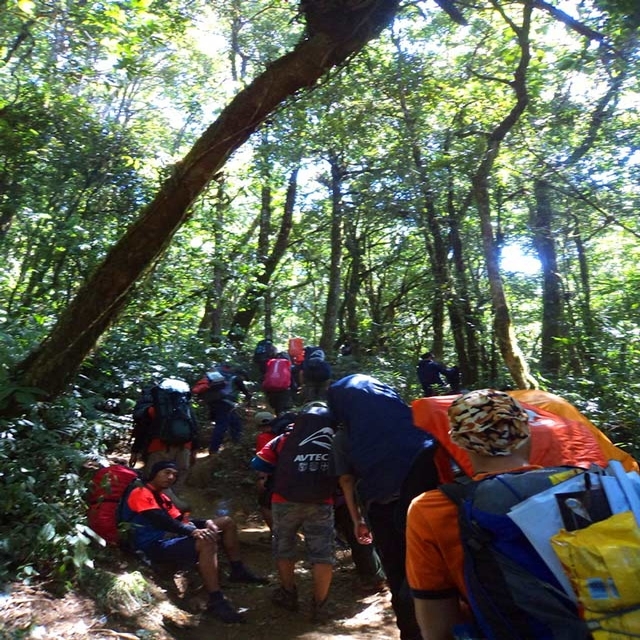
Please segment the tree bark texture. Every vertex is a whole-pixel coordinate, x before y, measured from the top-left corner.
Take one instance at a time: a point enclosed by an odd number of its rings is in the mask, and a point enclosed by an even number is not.
[[[320,347],[327,353],[333,352],[336,338],[336,329],[338,318],[341,289],[342,261],[342,232],[343,224],[342,185],[345,171],[339,159],[334,154],[330,157],[331,175],[331,201],[332,205],[331,222],[331,240],[328,288],[320,342]]]
[[[399,0],[355,0],[351,2],[308,2],[301,5],[307,24],[307,36],[290,52],[277,60],[235,97],[199,139],[182,161],[175,165],[172,173],[138,219],[108,253],[104,261],[80,289],[45,340],[24,360],[16,366],[15,376],[19,384],[41,388],[50,398],[62,392],[99,338],[116,320],[126,304],[133,285],[153,267],[166,249],[175,233],[187,219],[191,205],[229,158],[281,103],[300,90],[311,87],[330,69],[346,61],[386,27],[397,12]]]
[[[231,323],[233,336],[241,343],[259,309],[260,300],[264,300],[265,308],[265,322],[263,336],[272,340],[273,334],[270,305],[272,293],[269,288],[270,281],[279,263],[286,252],[293,223],[293,216],[297,190],[297,182],[298,168],[290,174],[283,215],[274,245],[268,255],[261,254],[262,270],[256,277],[256,284],[247,291],[240,306]],[[262,212],[271,211],[271,191],[265,187],[263,191],[263,195],[269,192],[268,201],[263,198]],[[265,243],[264,252],[269,251]]]
[[[519,62],[514,74],[514,79],[510,84],[514,91],[516,99],[510,111],[489,135],[485,155],[472,178],[472,188],[480,220],[481,234],[494,315],[494,330],[497,343],[504,362],[517,386],[524,389],[537,387],[537,382],[531,375],[525,358],[519,347],[515,334],[507,300],[501,277],[497,250],[493,233],[489,192],[489,176],[503,140],[516,123],[526,108],[528,101],[526,82],[526,72],[530,59],[529,34],[532,6],[532,2],[525,2],[523,13],[523,26],[519,27],[509,20],[511,26],[518,36],[521,54]]]
[[[543,298],[540,369],[544,375],[559,376],[562,359],[562,344],[557,340],[564,336],[563,325],[563,301],[561,281],[559,276],[555,242],[552,228],[553,214],[549,191],[550,185],[544,180],[536,180],[534,187],[535,201],[535,207],[532,217],[533,240],[542,266],[543,276]]]

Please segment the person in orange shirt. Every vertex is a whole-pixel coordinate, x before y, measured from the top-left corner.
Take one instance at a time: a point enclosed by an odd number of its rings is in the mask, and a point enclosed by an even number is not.
[[[408,512],[406,538],[407,544],[406,567],[407,578],[414,601],[416,617],[424,640],[452,640],[455,626],[469,621],[470,615],[465,605],[466,589],[463,571],[464,557],[458,522],[458,507],[440,490],[431,490],[413,499]],[[528,414],[515,399],[503,392],[490,389],[472,391],[454,400],[449,410],[451,440],[468,453],[474,471],[473,480],[516,470],[521,471],[537,468],[529,465],[524,445],[529,439]]]
[[[140,430],[139,441],[133,442],[130,466],[135,466],[139,455],[144,463],[143,475],[148,475],[155,464],[161,461],[172,461],[178,470],[177,480],[167,492],[176,506],[186,512],[191,508],[183,496],[188,473],[196,452],[199,429],[198,423],[191,407],[191,394],[188,384],[183,380],[176,378],[165,378],[157,384],[144,389],[133,411],[134,422]],[[170,426],[166,432],[163,426],[177,424],[186,432],[178,439],[170,439],[173,434]]]

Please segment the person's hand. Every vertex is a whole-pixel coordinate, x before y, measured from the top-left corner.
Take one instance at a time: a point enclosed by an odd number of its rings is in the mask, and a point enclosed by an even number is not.
[[[359,544],[367,545],[373,543],[373,537],[367,525],[364,521],[358,521],[354,526],[354,534],[356,539]]]
[[[215,532],[207,528],[200,529],[196,528],[192,533],[191,536],[197,540],[199,539],[203,540],[210,539],[216,540],[217,535]]]

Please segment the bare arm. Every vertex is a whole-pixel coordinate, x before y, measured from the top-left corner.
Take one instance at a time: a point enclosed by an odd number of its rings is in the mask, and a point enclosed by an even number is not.
[[[371,544],[373,539],[370,531],[359,508],[355,495],[355,476],[347,474],[339,477],[340,486],[344,495],[345,501],[354,526],[354,534],[357,541],[361,544]]]
[[[414,602],[416,619],[420,628],[423,640],[451,640],[454,638],[453,633],[453,627],[463,620],[460,608],[459,601],[457,597],[442,599],[420,599],[414,598]]]

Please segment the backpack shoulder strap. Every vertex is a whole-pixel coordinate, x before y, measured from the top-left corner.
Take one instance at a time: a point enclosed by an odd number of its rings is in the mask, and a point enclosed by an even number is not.
[[[442,493],[459,507],[463,504],[466,499],[473,493],[473,487],[472,489],[473,481],[469,478],[461,478],[453,482],[440,485],[438,488]]]

